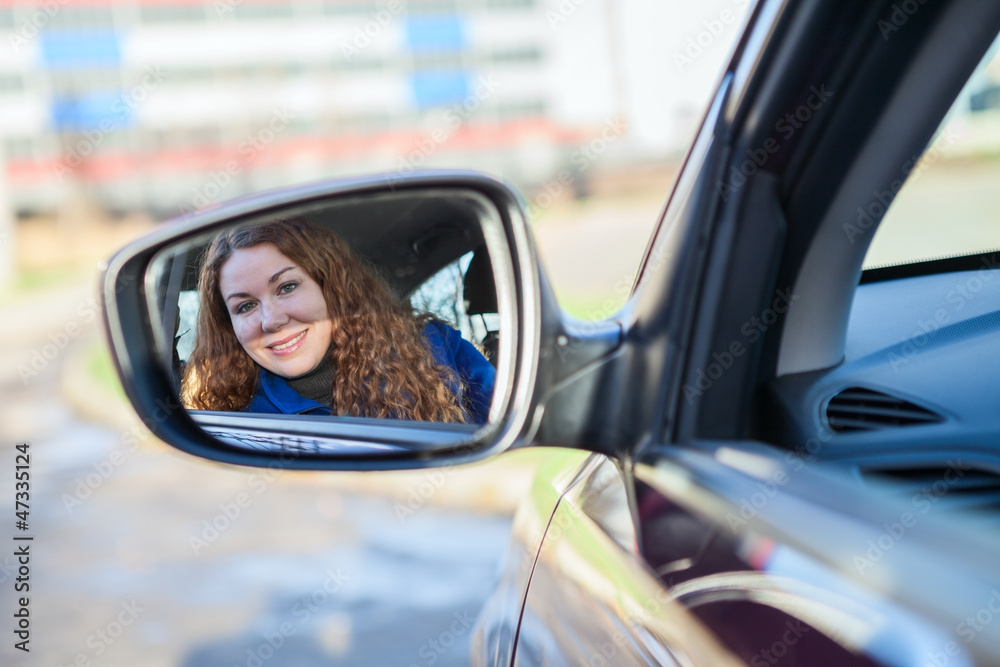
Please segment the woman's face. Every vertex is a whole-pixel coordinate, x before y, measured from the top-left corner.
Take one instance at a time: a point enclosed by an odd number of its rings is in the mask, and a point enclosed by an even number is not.
[[[219,278],[220,290],[238,340],[249,356],[262,367],[284,378],[293,378],[306,374],[318,366],[330,346],[333,326],[320,286],[301,267],[281,253],[275,245],[268,243],[234,251],[222,266]]]

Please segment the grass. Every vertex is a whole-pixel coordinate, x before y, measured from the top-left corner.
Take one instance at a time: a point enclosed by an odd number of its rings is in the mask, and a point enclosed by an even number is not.
[[[604,293],[598,292],[589,294],[561,292],[557,294],[558,303],[563,310],[574,317],[586,321],[597,321],[605,319],[613,314],[625,304],[628,295],[611,291]]]
[[[93,344],[86,354],[86,366],[88,374],[98,385],[112,392],[117,397],[124,401],[126,398],[108,351],[103,343],[99,341]]]
[[[81,271],[76,268],[51,268],[47,269],[41,269],[21,270],[16,273],[14,279],[14,291],[19,292],[28,292],[70,282],[80,277]]]
[[[91,275],[86,270],[79,267],[61,267],[59,268],[31,269],[20,269],[15,272],[10,283],[10,289],[4,291],[0,298],[0,303],[8,302],[50,288],[89,280]]]

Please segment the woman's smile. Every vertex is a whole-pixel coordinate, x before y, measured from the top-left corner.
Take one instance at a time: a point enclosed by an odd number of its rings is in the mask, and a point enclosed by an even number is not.
[[[292,353],[300,348],[300,344],[308,332],[307,330],[300,333],[284,339],[283,340],[268,346],[274,354],[283,355],[287,355]]]

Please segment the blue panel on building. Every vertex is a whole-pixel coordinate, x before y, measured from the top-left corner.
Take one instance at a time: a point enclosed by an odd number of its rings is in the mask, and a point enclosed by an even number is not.
[[[113,30],[48,30],[40,33],[42,65],[51,69],[86,69],[116,67],[121,63],[121,47],[118,35]]]
[[[120,93],[94,93],[76,98],[53,101],[51,109],[52,123],[55,129],[65,131],[90,131],[109,132],[129,125],[132,119],[131,110]]]
[[[466,73],[459,71],[427,71],[414,73],[411,80],[414,96],[419,108],[447,105],[465,100],[469,95],[469,78]]]
[[[412,17],[406,23],[406,31],[407,43],[410,49],[415,52],[451,52],[461,50],[465,44],[465,35],[462,20],[457,16],[437,16],[435,17]]]

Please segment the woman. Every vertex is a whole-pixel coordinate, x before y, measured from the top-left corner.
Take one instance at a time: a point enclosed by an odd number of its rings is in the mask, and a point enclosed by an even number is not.
[[[181,394],[186,406],[193,409],[302,414],[322,414],[451,422],[486,423],[496,374],[491,364],[455,330],[427,315],[418,316],[354,256],[349,247],[336,236],[299,218],[228,230],[215,237],[204,258],[199,281],[200,307],[195,347],[185,368]]]

